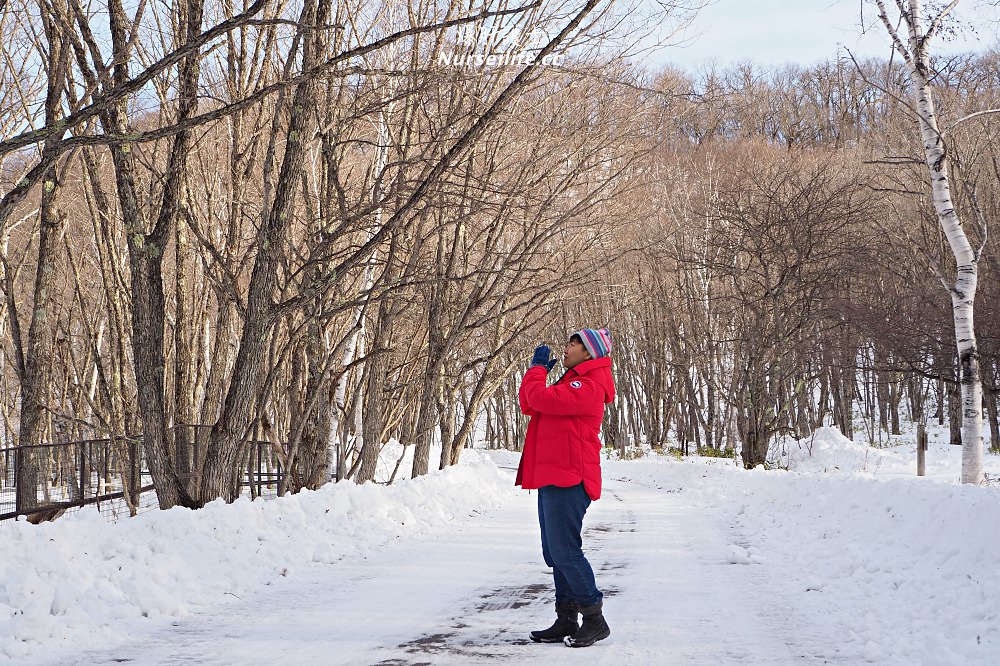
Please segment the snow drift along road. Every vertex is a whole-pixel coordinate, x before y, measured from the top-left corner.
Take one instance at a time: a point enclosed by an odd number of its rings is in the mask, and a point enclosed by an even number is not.
[[[561,663],[579,651],[526,643],[524,632],[551,621],[549,578],[538,551],[533,495],[512,488],[513,471],[498,468],[482,454],[465,451],[462,466],[390,486],[342,484],[269,502],[216,504],[196,513],[177,508],[110,525],[94,514],[80,513],[37,528],[23,523],[0,525],[0,659],[23,664],[113,663],[233,663],[237,660],[297,657],[304,663],[485,663],[503,656],[529,663]],[[815,459],[811,469],[838,469],[837,474],[740,470],[727,461],[660,457],[604,464],[608,492],[587,514],[587,544],[607,598],[612,637],[592,648],[587,661],[636,664],[761,663],[994,664],[1000,647],[1000,490],[905,477],[891,450],[881,450],[879,462],[862,473]],[[854,450],[830,435],[815,455],[846,460]],[[503,468],[516,462],[516,454],[495,453]],[[953,454],[942,448],[934,460]]]

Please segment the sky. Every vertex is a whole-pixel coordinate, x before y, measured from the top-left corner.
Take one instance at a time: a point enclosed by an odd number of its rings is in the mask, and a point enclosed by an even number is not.
[[[703,9],[687,31],[683,45],[668,46],[647,58],[653,66],[670,64],[687,69],[696,69],[713,61],[722,67],[744,59],[768,66],[780,66],[786,64],[810,64],[837,56],[840,46],[846,47],[858,57],[889,57],[890,43],[871,3],[854,0],[718,0]],[[963,0],[953,14],[972,26],[951,42],[937,42],[939,53],[982,51],[998,43],[1000,9],[988,5],[981,0]],[[866,34],[861,35],[862,5],[864,22],[868,27]]]

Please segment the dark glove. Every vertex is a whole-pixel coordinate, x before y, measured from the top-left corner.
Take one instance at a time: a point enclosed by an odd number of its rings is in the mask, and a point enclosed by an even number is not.
[[[552,358],[550,360],[551,351],[549,347],[543,344],[537,347],[534,351],[531,364],[532,367],[537,366],[545,366],[547,371],[551,371],[558,359]]]

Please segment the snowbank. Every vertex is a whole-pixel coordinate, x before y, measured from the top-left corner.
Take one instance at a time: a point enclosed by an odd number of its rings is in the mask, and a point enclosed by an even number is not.
[[[818,433],[811,458],[791,455],[793,471],[758,469],[747,471],[725,460],[660,456],[634,462],[605,462],[605,475],[682,496],[692,512],[720,522],[720,528],[729,532],[731,544],[715,556],[720,564],[745,565],[746,584],[755,589],[763,631],[774,632],[800,655],[818,663],[935,664],[996,664],[1000,649],[1000,488],[959,485],[960,448],[933,442],[928,455],[950,471],[936,479],[915,477],[915,449],[910,445],[868,451],[834,432]],[[1000,459],[992,454],[986,458],[989,477],[997,478]]]
[[[512,491],[509,480],[483,455],[465,451],[460,466],[389,486],[343,483],[274,500],[253,502],[242,498],[230,506],[218,501],[197,512],[178,508],[110,525],[95,512],[79,512],[37,527],[23,522],[0,525],[0,662],[64,651],[71,645],[75,652],[120,640],[149,623],[148,618],[181,618],[201,607],[238,599],[239,591],[267,584],[312,563],[330,565],[344,558],[357,558],[402,536],[423,533],[466,518],[470,513],[499,505]]]
[[[863,441],[864,433],[855,433],[856,441],[850,440],[834,427],[824,427],[817,430],[808,438],[802,440],[782,439],[773,444],[769,452],[769,461],[771,465],[799,473],[856,475],[871,478],[894,478],[911,479],[915,477],[917,455],[915,430],[912,426],[905,429],[902,435],[885,436],[885,441],[878,447],[870,446]],[[947,426],[929,425],[928,430],[928,450],[926,454],[926,475],[928,480],[949,484],[960,483],[962,446],[949,445],[949,435]],[[1000,476],[1000,458],[994,455],[985,455],[986,478],[996,481]]]
[[[803,440],[786,439],[778,442],[771,450],[773,464],[790,470],[804,472],[865,472],[878,470],[882,463],[881,450],[870,447],[865,444],[852,441],[843,435],[838,429],[831,427],[822,427],[815,431],[811,437]]]
[[[919,479],[883,481],[848,477],[815,477],[756,471],[750,474],[722,475],[702,495],[718,502],[720,490],[731,503],[735,538],[767,567],[765,603],[797,608],[797,616],[823,620],[843,642],[822,648],[839,661],[887,664],[993,664],[1000,649],[1000,533],[996,529],[1000,516],[1000,492],[995,488],[933,484]]]
[[[903,436],[894,447],[869,449],[826,429],[811,440],[811,456],[797,448],[784,454],[791,470],[744,470],[732,460],[649,455],[634,461],[604,461],[605,477],[623,498],[622,483],[647,487],[647,505],[618,504],[610,496],[593,510],[612,522],[650,505],[660,507],[659,528],[681,530],[694,516],[700,531],[674,534],[707,567],[676,567],[668,573],[691,598],[655,599],[656,607],[644,606],[628,594],[613,597],[616,616],[646,624],[635,635],[661,628],[666,614],[675,622],[701,621],[715,610],[698,605],[696,597],[752,599],[735,614],[737,635],[764,635],[776,651],[774,663],[995,664],[1000,644],[1000,487],[971,487],[958,484],[961,450],[932,432],[927,478],[916,478],[914,445]],[[268,502],[215,503],[198,512],[176,509],[110,525],[94,512],[81,512],[41,526],[10,522],[0,528],[0,662],[35,662],[122,643],[129,635],[148,636],[170,620],[200,613],[225,613],[249,594],[309,566],[328,566],[337,580],[349,578],[365,591],[365,557],[398,539],[411,539],[405,562],[433,559],[440,544],[468,527],[475,511],[479,536],[495,538],[498,553],[511,533],[497,528],[497,507],[519,503],[529,511],[517,521],[519,536],[532,520],[531,496],[512,487],[517,453],[489,452],[496,465],[480,452],[464,451],[461,465],[393,486],[341,484]],[[654,540],[624,529],[621,538],[634,545],[634,581],[661,580],[663,552],[648,548]],[[379,472],[388,477],[401,455],[405,472],[412,452],[397,446]],[[636,664],[662,664],[661,653],[647,658],[642,646],[626,646]],[[987,455],[987,475],[1000,478],[1000,456]],[[451,607],[445,585],[434,599],[438,606]],[[686,645],[683,654],[700,655],[699,646]],[[734,653],[732,663],[743,663],[743,655]]]

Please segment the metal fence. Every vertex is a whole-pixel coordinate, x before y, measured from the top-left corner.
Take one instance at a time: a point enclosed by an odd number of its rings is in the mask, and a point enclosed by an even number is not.
[[[131,514],[137,513],[142,493],[154,490],[147,471],[140,441],[134,438],[109,438],[0,449],[0,521],[23,515],[33,522],[54,518],[70,508],[105,503],[124,504]]]
[[[287,445],[260,440],[253,440],[249,444],[245,460],[241,465],[241,478],[239,484],[241,493],[249,495],[252,499],[276,496],[285,489],[286,477],[281,461],[288,449]],[[189,493],[195,494],[200,480],[200,471],[203,467],[212,425],[177,425],[173,427],[175,442],[175,461],[179,476],[187,481]]]
[[[138,514],[156,507],[155,485],[150,473],[140,437],[120,437],[18,447],[0,449],[0,521],[24,516],[31,522],[50,520],[67,511],[92,506],[110,519]],[[283,446],[265,441],[252,441],[241,469],[240,491],[253,499],[274,497],[284,490],[286,479],[281,463]],[[191,493],[197,492],[210,426],[178,426],[175,430],[175,460],[180,478]]]

